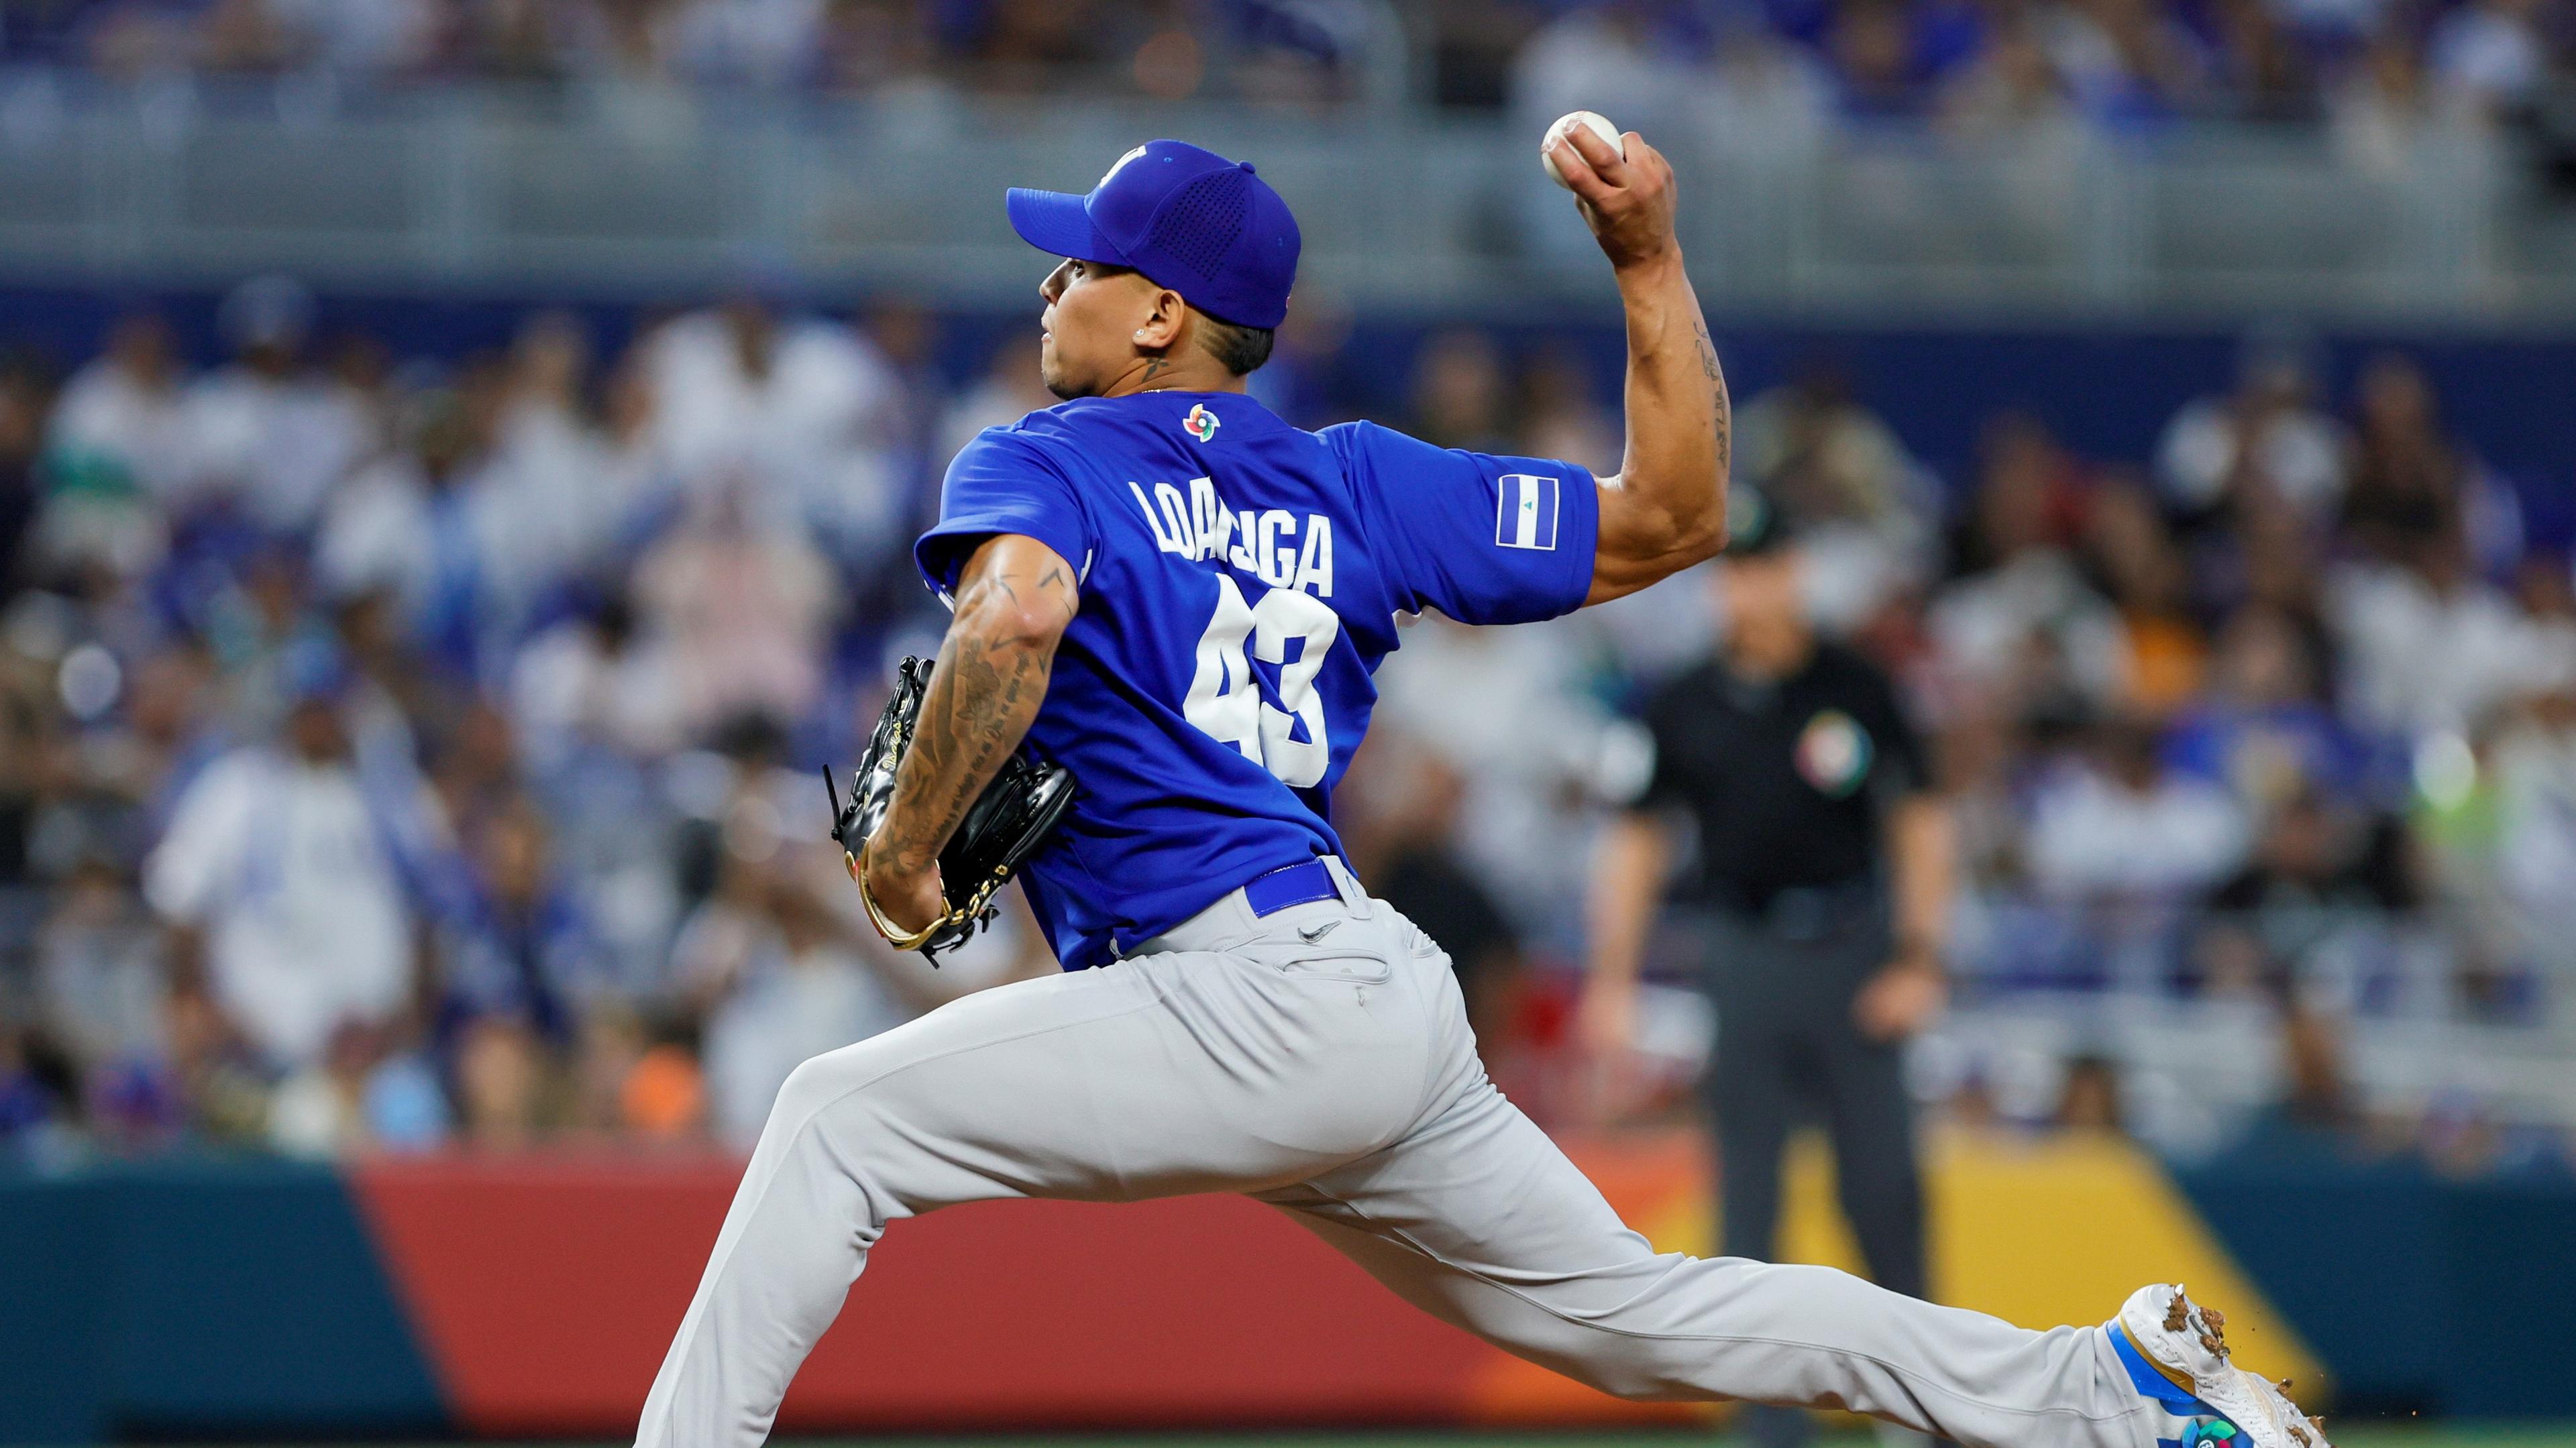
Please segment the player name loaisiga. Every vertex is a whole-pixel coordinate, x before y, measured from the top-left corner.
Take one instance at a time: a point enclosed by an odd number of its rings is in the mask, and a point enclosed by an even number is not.
[[[1128,483],[1160,550],[1193,561],[1220,559],[1276,588],[1307,590],[1320,599],[1331,597],[1333,564],[1330,519],[1323,514],[1296,514],[1283,509],[1231,509],[1220,500],[1210,476],[1189,479],[1186,495],[1179,484],[1155,483],[1150,500],[1142,483]]]

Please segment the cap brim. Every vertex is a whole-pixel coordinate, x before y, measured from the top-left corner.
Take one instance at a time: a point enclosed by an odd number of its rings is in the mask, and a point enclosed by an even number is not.
[[[1127,265],[1126,259],[1099,234],[1084,208],[1084,196],[1023,188],[1009,188],[1006,199],[1007,214],[1014,231],[1031,245],[1048,254],[1113,265]]]

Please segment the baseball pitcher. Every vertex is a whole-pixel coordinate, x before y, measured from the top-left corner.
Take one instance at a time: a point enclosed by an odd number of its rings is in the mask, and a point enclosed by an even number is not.
[[[1127,152],[1087,196],[1011,190],[1007,210],[1019,235],[1060,261],[1043,282],[1042,378],[1064,403],[974,439],[947,473],[941,521],[916,545],[919,570],[954,606],[951,627],[910,714],[883,727],[843,835],[872,918],[906,948],[953,940],[1013,866],[1066,971],[963,998],[903,1027],[805,1063],[782,1089],[641,1417],[642,1448],[748,1448],[765,1440],[785,1389],[891,1221],[959,1202],[1017,1196],[1112,1201],[1229,1190],[1275,1205],[1413,1304],[1511,1351],[1618,1396],[1844,1407],[1971,1445],[2138,1448],[2244,1439],[2257,1448],[2322,1448],[2323,1439],[2278,1390],[2231,1364],[2220,1317],[2167,1286],[2144,1287],[2105,1325],[2037,1331],[1899,1296],[1832,1269],[1656,1253],[1482,1073],[1447,956],[1344,867],[1328,801],[1371,718],[1374,667],[1399,644],[1398,618],[1430,608],[1476,625],[1539,620],[1627,594],[1712,555],[1721,542],[1729,419],[1719,362],[1676,244],[1672,169],[1634,132],[1614,146],[1579,128],[1549,145],[1617,277],[1627,331],[1625,459],[1609,478],[1563,462],[1442,450],[1369,423],[1300,432],[1245,395],[1285,314],[1301,239],[1286,203],[1248,166],[1166,139]],[[1051,826],[1022,862],[977,843],[1006,764],[1032,794],[998,813]]]

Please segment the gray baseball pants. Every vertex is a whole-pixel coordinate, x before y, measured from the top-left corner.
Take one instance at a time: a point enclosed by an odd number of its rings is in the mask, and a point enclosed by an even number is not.
[[[895,1030],[806,1062],[783,1088],[641,1417],[638,1448],[747,1448],[764,1442],[793,1373],[835,1316],[887,1223],[945,1205],[1009,1196],[1115,1201],[1229,1190],[1275,1204],[1414,1305],[1519,1355],[1623,1398],[1728,1399],[1852,1409],[1978,1447],[2151,1448],[2163,1417],[2135,1391],[2098,1326],[2026,1331],[1991,1317],[1910,1300],[1833,1269],[1657,1253],[1481,1071],[1448,958],[1402,916],[1367,895],[1333,862],[1343,896],[1255,918],[1238,892],[1110,967],[1004,986],[956,1001]]]

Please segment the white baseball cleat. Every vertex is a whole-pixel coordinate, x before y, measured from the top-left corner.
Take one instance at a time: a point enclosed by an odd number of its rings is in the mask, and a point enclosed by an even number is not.
[[[2152,1284],[2132,1294],[2111,1326],[2116,1346],[2122,1338],[2157,1374],[2226,1420],[2232,1434],[2214,1425],[2187,1436],[2186,1442],[2224,1442],[2237,1439],[2229,1448],[2330,1448],[2320,1428],[2287,1397],[2288,1380],[2277,1385],[2235,1365],[2223,1335],[2224,1313],[2192,1303],[2180,1284]]]

